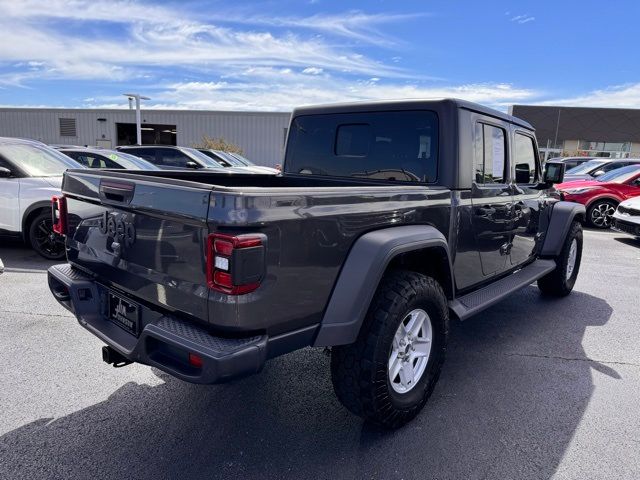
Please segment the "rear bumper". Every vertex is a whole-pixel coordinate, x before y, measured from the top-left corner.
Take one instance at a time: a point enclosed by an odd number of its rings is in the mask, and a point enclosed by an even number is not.
[[[190,322],[158,312],[140,304],[140,333],[137,337],[108,320],[106,313],[106,297],[109,290],[69,264],[51,266],[48,271],[48,279],[50,290],[59,303],[76,315],[80,324],[129,360],[156,367],[180,379],[194,383],[212,384],[255,373],[261,370],[268,356],[268,335],[237,338],[216,337],[203,328]],[[188,362],[190,352],[202,357],[202,367],[196,368]]]

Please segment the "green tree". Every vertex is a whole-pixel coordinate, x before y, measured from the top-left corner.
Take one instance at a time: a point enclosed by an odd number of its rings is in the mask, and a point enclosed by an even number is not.
[[[221,151],[242,154],[243,152],[242,148],[239,146],[230,142],[227,142],[223,137],[215,138],[210,137],[207,135],[203,135],[202,140],[200,143],[194,145],[194,148],[219,150]]]

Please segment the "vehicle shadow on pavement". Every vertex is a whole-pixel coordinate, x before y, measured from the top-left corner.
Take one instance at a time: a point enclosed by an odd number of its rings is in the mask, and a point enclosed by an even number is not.
[[[615,240],[623,244],[634,247],[639,248],[640,248],[640,237],[628,237],[624,236],[626,237],[614,237]]]
[[[0,241],[0,256],[5,266],[7,272],[14,270],[46,271],[52,264],[62,263],[66,260],[54,261],[46,260],[34,251],[23,243],[17,240],[2,238]]]
[[[134,478],[138,479],[179,478],[401,478],[409,479],[548,478],[555,472],[581,420],[593,391],[592,367],[618,379],[616,371],[587,359],[581,344],[586,327],[604,326],[613,311],[605,301],[577,291],[565,299],[545,299],[531,286],[466,323],[453,322],[448,357],[439,382],[428,405],[412,423],[392,433],[364,423],[344,410],[333,396],[329,373],[329,358],[318,349],[305,349],[270,362],[261,374],[225,385],[201,386],[187,384],[157,371],[165,383],[155,386],[128,383],[102,402],[58,419],[43,418],[0,436],[0,458],[12,460],[0,462],[0,478]]]

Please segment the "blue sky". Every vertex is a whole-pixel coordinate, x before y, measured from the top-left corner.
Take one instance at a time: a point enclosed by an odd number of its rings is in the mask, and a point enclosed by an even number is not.
[[[0,0],[0,106],[127,107],[123,92],[137,91],[152,98],[144,108],[163,108],[288,111],[297,105],[344,101],[455,96],[506,109],[510,104],[519,103],[640,108],[640,71],[637,32],[640,2],[632,0],[606,3],[591,1],[381,1],[353,2],[320,0],[243,2],[199,1]]]

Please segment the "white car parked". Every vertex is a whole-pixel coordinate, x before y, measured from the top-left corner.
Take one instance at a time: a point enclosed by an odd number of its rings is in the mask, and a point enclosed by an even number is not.
[[[640,197],[636,197],[622,202],[618,205],[617,209],[613,216],[612,229],[635,236],[640,237]]]
[[[0,235],[21,237],[45,258],[57,260],[64,257],[65,251],[63,239],[52,231],[51,206],[51,197],[60,194],[62,175],[68,168],[83,168],[80,164],[63,154],[39,142],[21,139],[0,137]]]

